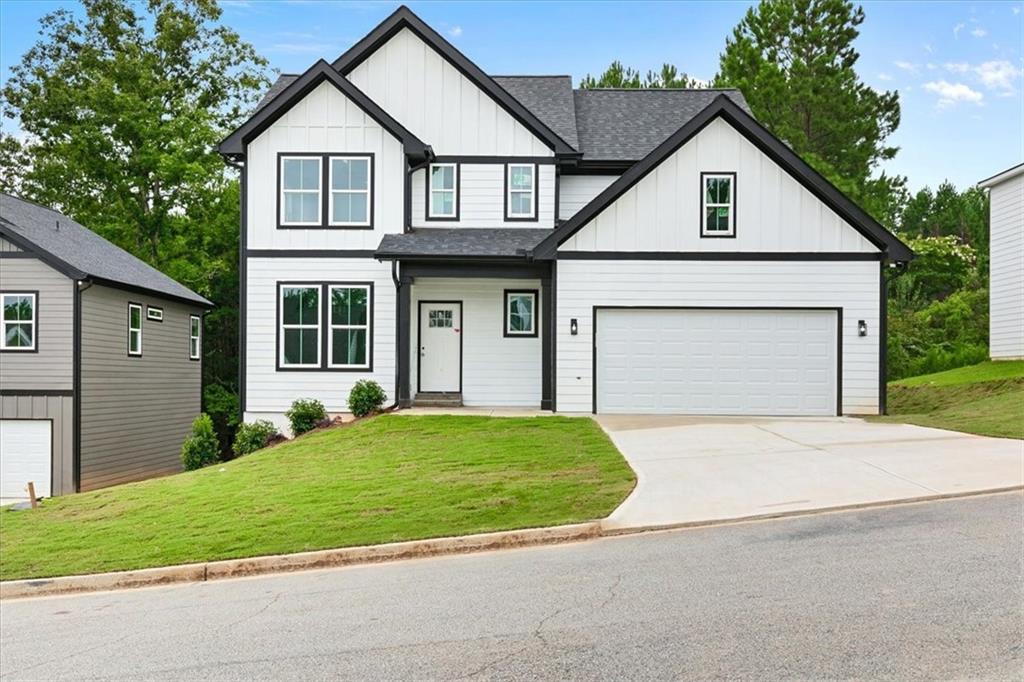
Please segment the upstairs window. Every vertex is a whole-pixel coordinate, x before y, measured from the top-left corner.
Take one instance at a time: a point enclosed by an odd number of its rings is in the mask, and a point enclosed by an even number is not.
[[[322,158],[318,156],[282,156],[280,160],[281,166],[280,172],[281,182],[280,221],[282,226],[304,226],[319,227],[322,221],[321,212],[322,203],[321,192]]]
[[[735,173],[701,173],[702,189],[702,225],[701,236],[706,237],[735,237]]]
[[[194,315],[190,315],[189,320],[189,356],[190,360],[199,360],[201,356],[201,347],[200,343],[201,331],[201,317]]]
[[[536,164],[508,164],[506,174],[506,220],[536,220],[537,197],[536,188]]]
[[[37,294],[28,292],[20,293],[5,293],[0,294],[0,322],[2,322],[2,336],[0,336],[0,350],[7,351],[36,351],[36,308]]]
[[[450,164],[432,164],[429,169],[428,219],[436,219],[440,218],[458,220],[458,164]]]
[[[280,350],[279,363],[282,368],[318,368],[320,364],[320,326],[321,322],[320,285],[282,285],[280,289],[280,335],[279,346]]]
[[[369,285],[328,285],[330,307],[329,358],[329,366],[333,368],[369,368],[369,363],[371,290]]]
[[[349,227],[369,227],[371,223],[371,181],[372,166],[370,157],[360,156],[350,157],[330,157],[330,226]]]
[[[128,335],[127,339],[129,356],[141,356],[143,339],[142,336],[142,329],[143,321],[142,306],[138,304],[128,303]]]

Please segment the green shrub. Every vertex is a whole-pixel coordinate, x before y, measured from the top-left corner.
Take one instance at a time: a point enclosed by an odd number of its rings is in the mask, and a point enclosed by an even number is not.
[[[988,353],[988,292],[984,287],[957,291],[942,300],[934,301],[919,309],[909,308],[899,304],[891,306],[889,313],[888,344],[888,372],[890,380],[951,369],[984,361]]]
[[[284,413],[289,420],[293,435],[297,436],[312,430],[321,422],[327,419],[326,409],[320,401],[313,399],[306,400],[300,399],[293,402],[290,409]]]
[[[363,417],[380,409],[387,397],[385,391],[375,380],[360,380],[353,386],[348,399],[348,406],[353,415],[357,417]]]
[[[232,450],[231,446],[239,420],[239,399],[237,393],[218,383],[210,383],[203,390],[203,410],[211,417],[220,445],[222,456],[230,458]]]
[[[278,435],[278,431],[272,422],[265,420],[258,420],[252,423],[242,423],[237,430],[233,446],[234,453],[238,456],[245,455],[265,447],[271,439]]]
[[[186,470],[195,470],[209,465],[218,461],[219,445],[214,429],[212,419],[205,413],[201,413],[192,423],[192,435],[185,439],[181,451],[182,462]]]

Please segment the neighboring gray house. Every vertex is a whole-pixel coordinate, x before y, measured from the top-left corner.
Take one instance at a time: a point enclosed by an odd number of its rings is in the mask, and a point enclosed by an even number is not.
[[[242,171],[241,400],[246,420],[267,418],[286,428],[284,413],[295,398],[319,398],[331,413],[343,412],[355,381],[374,378],[402,406],[443,402],[476,406],[515,406],[565,412],[772,415],[878,414],[885,408],[886,274],[914,253],[754,120],[739,90],[578,90],[567,76],[490,76],[407,8],[401,7],[333,62],[319,61],[302,74],[280,76],[251,118],[219,145],[222,156]]]
[[[990,189],[990,356],[994,360],[1024,359],[1024,162],[979,183],[981,187]]]
[[[37,496],[52,496],[93,489],[181,470],[180,447],[195,416],[201,411],[202,316],[212,303],[60,213],[6,194],[0,194],[0,489],[0,500],[26,498],[26,482],[33,481]]]

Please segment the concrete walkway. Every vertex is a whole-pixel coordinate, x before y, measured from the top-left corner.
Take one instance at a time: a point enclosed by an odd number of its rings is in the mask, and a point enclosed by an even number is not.
[[[596,418],[638,474],[638,487],[604,524],[609,529],[652,527],[971,492],[1024,485],[1024,441],[983,437],[910,425],[872,423],[853,418],[716,418],[600,415]]]

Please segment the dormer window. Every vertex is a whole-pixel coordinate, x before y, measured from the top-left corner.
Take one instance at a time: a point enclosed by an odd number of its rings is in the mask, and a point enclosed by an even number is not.
[[[701,237],[735,237],[735,197],[736,173],[701,173],[702,196],[701,229]]]
[[[429,171],[428,202],[428,219],[439,219],[458,220],[458,165],[454,163],[430,164]]]
[[[533,164],[519,164],[511,163],[506,166],[506,220],[518,220],[533,221],[537,220],[537,195],[536,186],[537,166]]]

